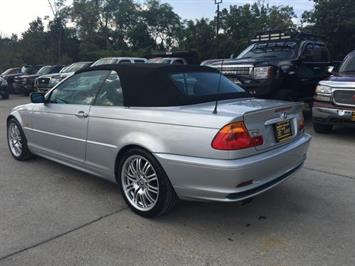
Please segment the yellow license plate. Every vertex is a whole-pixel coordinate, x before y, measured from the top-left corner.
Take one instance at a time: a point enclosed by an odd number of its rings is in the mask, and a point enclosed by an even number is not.
[[[293,135],[290,121],[285,121],[277,123],[274,126],[275,137],[277,142],[281,142],[286,140],[292,137]]]

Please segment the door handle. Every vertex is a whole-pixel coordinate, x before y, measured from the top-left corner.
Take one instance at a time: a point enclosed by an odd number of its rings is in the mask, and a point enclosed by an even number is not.
[[[76,117],[81,118],[87,118],[88,116],[88,114],[87,113],[83,111],[80,111],[76,114],[75,115]]]

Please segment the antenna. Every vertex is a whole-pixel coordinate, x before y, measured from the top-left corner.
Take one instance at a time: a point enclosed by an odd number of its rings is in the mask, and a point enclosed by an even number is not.
[[[218,112],[218,95],[220,91],[221,81],[223,73],[222,75],[222,73],[224,65],[224,59],[222,59],[220,74],[218,83],[217,92],[217,98],[216,100],[214,109],[213,114],[217,114]]]

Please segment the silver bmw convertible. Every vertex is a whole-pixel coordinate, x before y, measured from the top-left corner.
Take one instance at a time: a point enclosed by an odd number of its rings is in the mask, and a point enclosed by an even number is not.
[[[13,109],[7,120],[8,144],[12,156],[19,161],[27,160],[37,155],[118,183],[124,198],[130,208],[139,215],[150,217],[164,214],[172,208],[178,199],[188,200],[232,202],[242,201],[255,196],[279,184],[298,170],[304,163],[311,138],[304,130],[302,104],[250,98],[243,89],[230,81],[216,70],[199,66],[140,65],[103,65],[78,72],[60,83],[45,95],[34,93],[30,96],[32,103],[19,106]]]

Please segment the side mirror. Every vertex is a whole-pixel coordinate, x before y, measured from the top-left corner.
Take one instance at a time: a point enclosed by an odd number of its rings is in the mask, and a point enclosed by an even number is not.
[[[45,103],[45,98],[43,94],[42,93],[34,92],[33,92],[30,97],[31,98],[31,102],[34,103]]]

